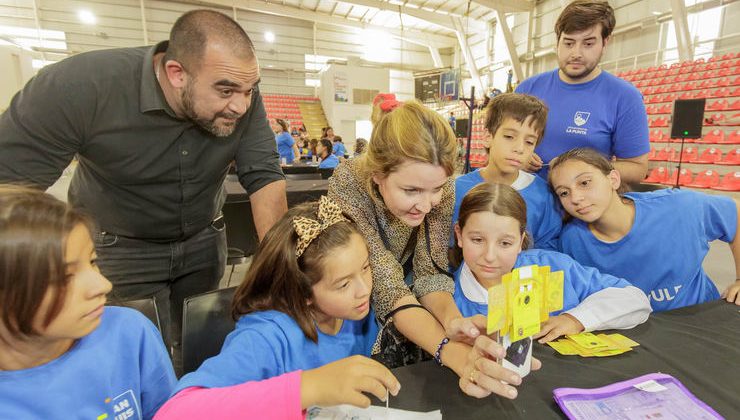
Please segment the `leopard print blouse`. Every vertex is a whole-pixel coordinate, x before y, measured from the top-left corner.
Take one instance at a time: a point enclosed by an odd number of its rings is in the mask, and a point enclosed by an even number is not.
[[[399,299],[413,294],[418,298],[435,291],[454,292],[454,283],[450,277],[436,268],[431,257],[438,267],[447,269],[448,265],[447,252],[451,229],[452,212],[454,203],[454,182],[451,177],[444,186],[442,200],[426,217],[429,228],[430,247],[427,249],[425,223],[417,228],[409,227],[390,213],[379,194],[368,194],[365,179],[360,179],[358,162],[352,159],[339,164],[329,181],[328,194],[356,224],[366,239],[369,249],[373,280],[372,298],[376,314],[380,319],[384,319]],[[409,258],[413,258],[414,287],[412,292],[404,281],[403,265]],[[382,228],[389,243],[387,248],[378,230]]]

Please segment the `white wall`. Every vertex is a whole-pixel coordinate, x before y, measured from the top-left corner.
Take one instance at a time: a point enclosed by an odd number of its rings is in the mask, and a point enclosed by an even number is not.
[[[352,89],[375,89],[382,93],[390,92],[390,70],[383,68],[372,68],[333,64],[321,73],[322,88],[319,96],[321,100],[329,125],[333,127],[335,134],[342,136],[343,140],[349,151],[353,150],[355,139],[355,122],[359,120],[369,120],[371,113],[371,105],[357,105],[353,104],[354,99]],[[335,93],[335,80],[337,76],[346,78],[348,102],[336,102],[334,97]]]
[[[0,46],[0,68],[3,74],[0,78],[0,112],[6,109],[15,93],[33,76],[34,72],[32,65],[32,56],[26,51],[18,47],[6,46]]]

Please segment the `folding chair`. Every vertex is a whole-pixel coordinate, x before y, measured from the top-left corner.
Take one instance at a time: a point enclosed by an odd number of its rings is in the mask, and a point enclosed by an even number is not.
[[[183,374],[194,371],[208,358],[217,355],[220,351],[227,335],[234,330],[235,322],[231,316],[231,308],[233,297],[236,287],[232,287],[208,292],[186,298],[184,302],[182,330],[182,346]]]
[[[150,298],[124,301],[111,301],[106,304],[110,306],[117,306],[130,308],[139,311],[149,319],[157,328],[162,333],[161,326],[157,305],[154,297],[148,297]]]

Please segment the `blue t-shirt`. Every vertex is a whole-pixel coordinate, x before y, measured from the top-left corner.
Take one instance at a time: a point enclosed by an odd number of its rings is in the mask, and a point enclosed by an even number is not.
[[[352,355],[362,355],[369,356],[378,333],[378,328],[373,311],[364,319],[358,321],[344,320],[339,332],[335,335],[327,335],[317,329],[319,342],[315,343],[306,337],[296,322],[287,314],[273,310],[250,313],[241,317],[237,323],[235,330],[227,336],[220,354],[208,359],[195,371],[184,376],[177,385],[175,393],[192,386],[211,388],[231,386],[251,381],[262,380],[293,371],[313,369]]]
[[[531,265],[550,266],[552,271],[564,271],[563,309],[549,314],[554,316],[577,306],[582,301],[592,294],[610,287],[623,288],[631,285],[626,280],[609,275],[590,267],[583,266],[567,255],[555,251],[536,249],[522,251],[518,256],[514,268],[522,267]],[[488,305],[470,300],[464,293],[461,287],[460,277],[463,263],[454,274],[455,286],[454,299],[463,316],[468,317],[479,314],[488,315]]]
[[[612,243],[604,242],[595,237],[584,222],[576,219],[565,225],[561,234],[561,249],[583,264],[593,266],[604,272],[627,279],[647,295],[654,311],[663,311],[696,304],[720,298],[718,290],[702,268],[702,263],[709,249],[709,242],[718,239],[730,243],[734,238],[737,226],[737,211],[734,201],[730,198],[682,190],[667,189],[653,192],[625,194],[634,202],[635,216],[632,228],[622,239]]]
[[[284,131],[277,135],[276,139],[278,151],[281,159],[285,158],[287,163],[289,164],[293,162],[295,157],[293,148],[294,140],[290,133]]]
[[[596,149],[606,157],[631,158],[648,153],[650,149],[647,116],[641,93],[631,84],[605,71],[589,82],[578,84],[569,84],[560,80],[557,69],[531,77],[516,87],[516,92],[534,95],[542,100],[549,108],[546,127],[543,139],[535,151],[546,164],[555,157],[565,152],[578,147],[588,147]],[[537,173],[546,179],[547,175],[547,165]]]
[[[520,193],[526,203],[527,213],[527,230],[533,239],[533,248],[556,250],[558,246],[557,241],[562,225],[561,213],[555,202],[554,196],[547,183],[542,179],[520,171],[519,177],[511,186]],[[458,177],[455,181],[455,202],[452,221],[453,225],[458,219],[461,202],[467,192],[478,184],[485,182],[479,170]],[[454,235],[451,239],[451,245],[454,245]]]
[[[49,419],[64,418],[97,419],[105,418],[150,419],[168,398],[176,383],[176,378],[160,334],[154,325],[143,315],[132,309],[106,306],[99,326],[93,332],[77,341],[70,350],[58,358],[43,365],[28,369],[13,371],[0,371],[0,419]]]
[[[338,157],[334,155],[329,155],[319,163],[319,168],[336,168],[340,162],[339,161]]]
[[[337,141],[333,143],[333,148],[332,150],[334,155],[338,157],[344,157],[346,152],[346,148],[342,142]]]

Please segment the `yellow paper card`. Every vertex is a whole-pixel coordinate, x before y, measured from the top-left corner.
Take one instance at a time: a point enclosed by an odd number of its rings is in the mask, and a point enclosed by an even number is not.
[[[506,321],[506,311],[507,303],[505,293],[505,288],[501,283],[488,289],[488,307],[487,330],[487,335],[490,335],[497,331],[501,330],[503,328]]]
[[[551,341],[546,344],[556,350],[559,354],[566,355],[578,355],[579,351],[575,347],[573,343],[566,340],[559,340],[557,341]]]
[[[614,349],[604,350],[598,351],[593,353],[592,356],[599,357],[606,357],[613,356],[625,353],[632,350],[630,349],[632,348],[624,348],[622,349]]]
[[[614,333],[609,335],[609,338],[618,343],[625,346],[630,347],[635,347],[640,345],[640,344],[630,339],[629,338],[618,333]]]
[[[586,349],[608,348],[610,346],[600,338],[593,334],[589,332],[586,332],[578,334],[565,336],[569,339],[573,341],[580,346]]]
[[[546,300],[545,304],[548,312],[560,311],[563,307],[564,272],[562,270],[550,273],[549,277],[546,283],[546,288],[545,292]]]

